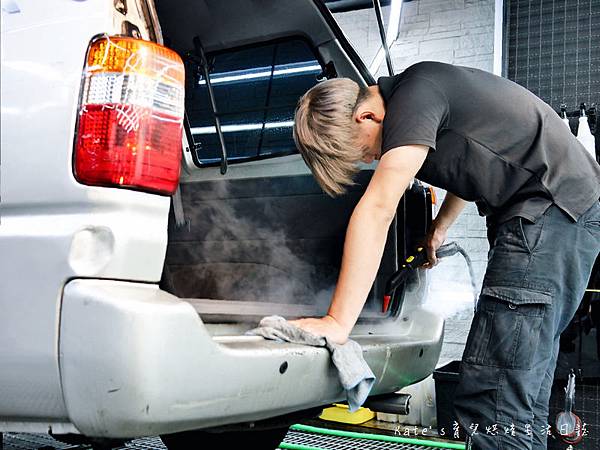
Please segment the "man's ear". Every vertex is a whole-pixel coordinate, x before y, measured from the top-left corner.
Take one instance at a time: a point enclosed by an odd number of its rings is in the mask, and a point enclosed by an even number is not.
[[[365,109],[361,111],[358,111],[355,117],[357,122],[360,123],[369,120],[373,121],[377,123],[381,123],[382,119],[374,112],[368,109]]]

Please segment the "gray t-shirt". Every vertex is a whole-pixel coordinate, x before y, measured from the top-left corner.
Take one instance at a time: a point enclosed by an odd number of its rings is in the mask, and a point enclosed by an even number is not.
[[[600,197],[600,167],[573,135],[565,124],[551,107],[526,89],[511,81],[480,70],[435,62],[422,62],[412,66],[396,76],[379,78],[378,86],[386,104],[386,113],[383,124],[382,154],[393,148],[418,143],[430,147],[429,154],[417,175],[418,179],[451,192],[464,200],[476,202],[480,215],[487,216],[488,221],[500,223],[517,215],[535,222],[553,202],[575,221]]]

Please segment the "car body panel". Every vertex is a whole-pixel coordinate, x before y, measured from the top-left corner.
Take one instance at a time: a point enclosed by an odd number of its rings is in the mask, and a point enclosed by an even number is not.
[[[18,0],[16,11],[2,9],[1,124],[0,289],[0,359],[0,431],[79,432],[95,436],[126,437],[170,432],[264,418],[344,399],[325,349],[274,343],[243,336],[250,324],[205,324],[192,305],[159,289],[167,245],[170,197],[125,189],[81,185],[73,177],[72,161],[83,66],[89,42],[96,36],[122,34],[125,19],[139,28],[142,38],[149,39],[149,25],[142,20],[138,1],[130,1],[127,15],[116,11],[114,0],[52,1]],[[358,324],[353,335],[363,346],[365,357],[379,379],[373,393],[390,392],[430,374],[436,364],[444,322],[420,307],[426,291],[426,277],[416,276],[414,286],[406,292],[402,315],[385,324],[375,322]],[[229,178],[308,173],[299,155],[232,166]],[[337,72],[367,84],[332,33],[323,32],[316,43],[324,57],[341,60]],[[184,152],[183,181],[192,182],[219,177],[215,168],[197,169]],[[283,359],[290,363],[284,376],[278,369]],[[312,3],[303,9],[319,15]],[[426,357],[418,358],[422,348]]]
[[[212,336],[192,306],[150,284],[102,280],[73,280],[65,287],[61,327],[60,363],[66,403],[71,420],[82,433],[95,436],[126,437],[158,434],[262,419],[343,400],[345,396],[326,348],[277,342],[243,334]],[[364,356],[378,379],[371,394],[390,392],[426,377],[438,359],[444,322],[432,313],[420,310],[410,321],[401,319],[393,329],[395,334],[370,336],[368,325],[355,329],[351,337],[362,345]],[[288,367],[282,374],[280,368],[285,361]]]

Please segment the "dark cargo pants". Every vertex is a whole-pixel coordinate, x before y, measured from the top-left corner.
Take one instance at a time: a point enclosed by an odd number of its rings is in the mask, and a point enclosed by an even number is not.
[[[517,217],[488,230],[490,249],[487,268],[479,301],[464,351],[454,405],[457,422],[467,431],[472,449],[483,450],[501,449],[528,450],[546,450],[549,397],[557,359],[560,333],[567,327],[577,310],[587,285],[593,264],[600,250],[600,203],[596,203],[575,223],[553,204],[535,224]]]

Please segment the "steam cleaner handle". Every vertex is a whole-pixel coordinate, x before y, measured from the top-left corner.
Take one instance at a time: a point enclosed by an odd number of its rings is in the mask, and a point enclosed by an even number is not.
[[[406,276],[406,272],[412,269],[419,267],[428,262],[427,253],[423,247],[418,247],[414,255],[409,256],[404,262],[399,270],[391,276],[387,284],[383,300],[383,310],[384,314],[388,310],[392,295],[397,286],[403,282]],[[452,242],[441,246],[437,250],[435,255],[439,258],[443,258],[454,255],[460,251],[460,248],[456,242]]]
[[[414,255],[412,255],[407,258],[402,266],[402,269],[413,269],[419,267],[428,262],[428,258],[427,253],[423,247],[418,247]],[[459,252],[459,245],[455,242],[451,242],[441,246],[436,250],[436,254],[437,258],[443,258],[447,257],[452,256]]]

